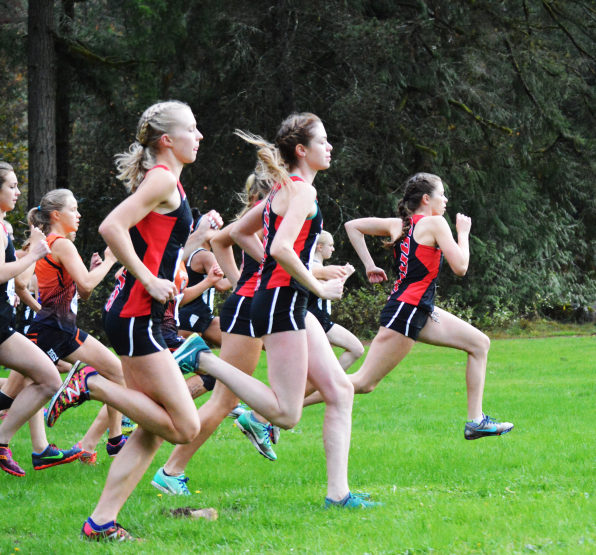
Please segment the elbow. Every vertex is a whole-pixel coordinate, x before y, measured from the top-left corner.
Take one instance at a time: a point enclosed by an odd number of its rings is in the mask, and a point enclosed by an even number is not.
[[[465,276],[467,272],[468,268],[468,265],[463,265],[453,268],[454,273],[458,276],[461,277]]]
[[[285,245],[274,242],[271,246],[270,253],[273,258],[279,261],[283,260],[287,254],[291,250]]]
[[[79,286],[77,283],[77,293],[81,300],[85,301],[89,299],[93,290],[93,288],[89,288],[84,286]]]

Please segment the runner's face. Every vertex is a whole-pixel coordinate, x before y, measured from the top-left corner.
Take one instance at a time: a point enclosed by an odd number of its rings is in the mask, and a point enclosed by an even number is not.
[[[443,215],[446,209],[446,205],[448,201],[447,197],[445,195],[444,185],[440,179],[437,179],[435,188],[433,192],[430,197],[430,204],[432,211],[432,215]]]
[[[323,243],[320,250],[321,254],[323,260],[327,260],[331,258],[332,254],[335,251],[334,246],[333,241],[329,243]]]
[[[64,206],[60,211],[56,211],[56,222],[60,224],[64,233],[67,234],[74,232],[78,230],[81,215],[78,211],[78,205],[76,200],[73,196],[69,196]]]
[[[194,116],[189,108],[185,107],[175,111],[175,122],[170,133],[166,134],[171,138],[172,149],[177,159],[186,164],[194,162],[196,158],[200,142],[204,137],[197,128],[196,121]]]
[[[18,181],[14,172],[8,172],[5,176],[1,186],[0,187],[0,210],[3,212],[8,212],[14,209],[17,201],[21,193],[18,187]]]
[[[321,122],[318,122],[313,125],[311,138],[307,146],[305,146],[305,162],[315,171],[328,169],[330,165],[332,145],[328,142],[325,128]]]

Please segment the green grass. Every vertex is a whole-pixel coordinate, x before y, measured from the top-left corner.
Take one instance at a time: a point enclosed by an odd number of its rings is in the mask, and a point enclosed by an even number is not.
[[[516,428],[506,436],[469,442],[462,439],[465,416],[464,354],[418,344],[399,369],[390,374],[373,394],[357,397],[354,407],[350,475],[351,489],[369,491],[386,505],[367,511],[324,511],[325,469],[321,439],[322,407],[308,408],[297,428],[282,435],[275,464],[262,458],[228,419],[193,460],[188,469],[190,491],[200,491],[191,498],[162,497],[149,483],[154,471],[166,461],[172,447],[164,444],[146,475],[120,513],[119,519],[132,533],[145,538],[144,543],[132,545],[91,545],[78,540],[79,529],[97,501],[110,463],[102,446],[98,468],[77,463],[37,472],[31,469],[28,430],[22,429],[11,444],[15,457],[28,472],[23,480],[1,474],[0,553],[377,553],[596,553],[596,431],[596,338],[588,336],[492,341],[485,395],[485,411],[498,418],[514,421]],[[90,403],[65,415],[47,435],[60,446],[69,446],[81,436],[99,405]],[[218,508],[219,520],[212,522],[164,517],[163,510],[187,505]]]

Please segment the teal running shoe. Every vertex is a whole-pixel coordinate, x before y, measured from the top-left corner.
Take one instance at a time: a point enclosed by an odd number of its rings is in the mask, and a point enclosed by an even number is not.
[[[127,417],[128,416],[123,415],[121,421],[121,426],[122,434],[127,435],[125,436],[130,436],[134,430],[138,427],[138,424],[134,422]]]
[[[179,495],[190,496],[191,493],[186,485],[189,479],[183,474],[176,476],[170,476],[165,474],[162,466],[155,474],[151,483],[154,487],[163,492],[170,495]]]
[[[269,431],[271,442],[276,445],[279,441],[280,435],[280,428],[277,426],[269,424]]]
[[[325,510],[333,507],[351,509],[364,509],[384,505],[380,502],[375,502],[370,500],[368,494],[352,494],[350,491],[347,496],[337,502],[327,497],[325,499]]]
[[[173,354],[176,361],[183,374],[194,373],[201,373],[199,370],[199,358],[201,352],[211,352],[209,348],[201,336],[193,332]]]
[[[238,428],[251,442],[260,454],[272,461],[277,460],[277,457],[271,446],[270,432],[268,424],[264,424],[256,420],[253,416],[251,411],[244,411],[237,419],[235,424]]]
[[[243,413],[248,410],[250,410],[248,406],[243,403],[239,403],[228,413],[227,417],[229,418],[236,419]]]
[[[464,436],[466,440],[473,440],[485,437],[502,435],[511,431],[514,427],[513,423],[505,422],[498,422],[494,419],[483,413],[482,421],[478,424],[472,421],[468,421],[465,425]]]

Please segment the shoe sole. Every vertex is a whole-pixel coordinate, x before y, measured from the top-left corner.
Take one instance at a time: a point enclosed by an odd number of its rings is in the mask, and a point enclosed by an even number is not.
[[[167,488],[162,486],[156,482],[152,480],[151,483],[152,486],[166,494],[174,496],[186,496],[191,495],[189,492],[188,494],[182,493],[177,493],[173,492]]]
[[[475,435],[465,436],[466,441],[467,440],[474,440],[486,437],[495,437],[503,435],[513,430],[514,426],[512,426],[512,427],[508,429],[498,433],[482,433]]]
[[[252,433],[244,428],[237,419],[234,424],[249,440],[253,445],[258,452],[268,460],[273,462],[277,460],[272,458],[263,452],[260,445]]]
[[[54,418],[51,418],[52,413],[56,403],[59,397],[64,390],[74,374],[78,369],[79,364],[78,360],[72,367],[67,376],[56,393],[54,395],[51,400],[47,410],[46,419],[46,424],[49,428],[53,427],[58,417]]]
[[[19,473],[11,470],[3,466],[0,466],[0,469],[7,473],[16,477],[25,477],[26,473]]]
[[[72,455],[72,456],[53,463],[40,466],[33,466],[34,470],[40,470],[52,467],[57,466],[71,462],[80,458],[82,454],[82,452]]]

